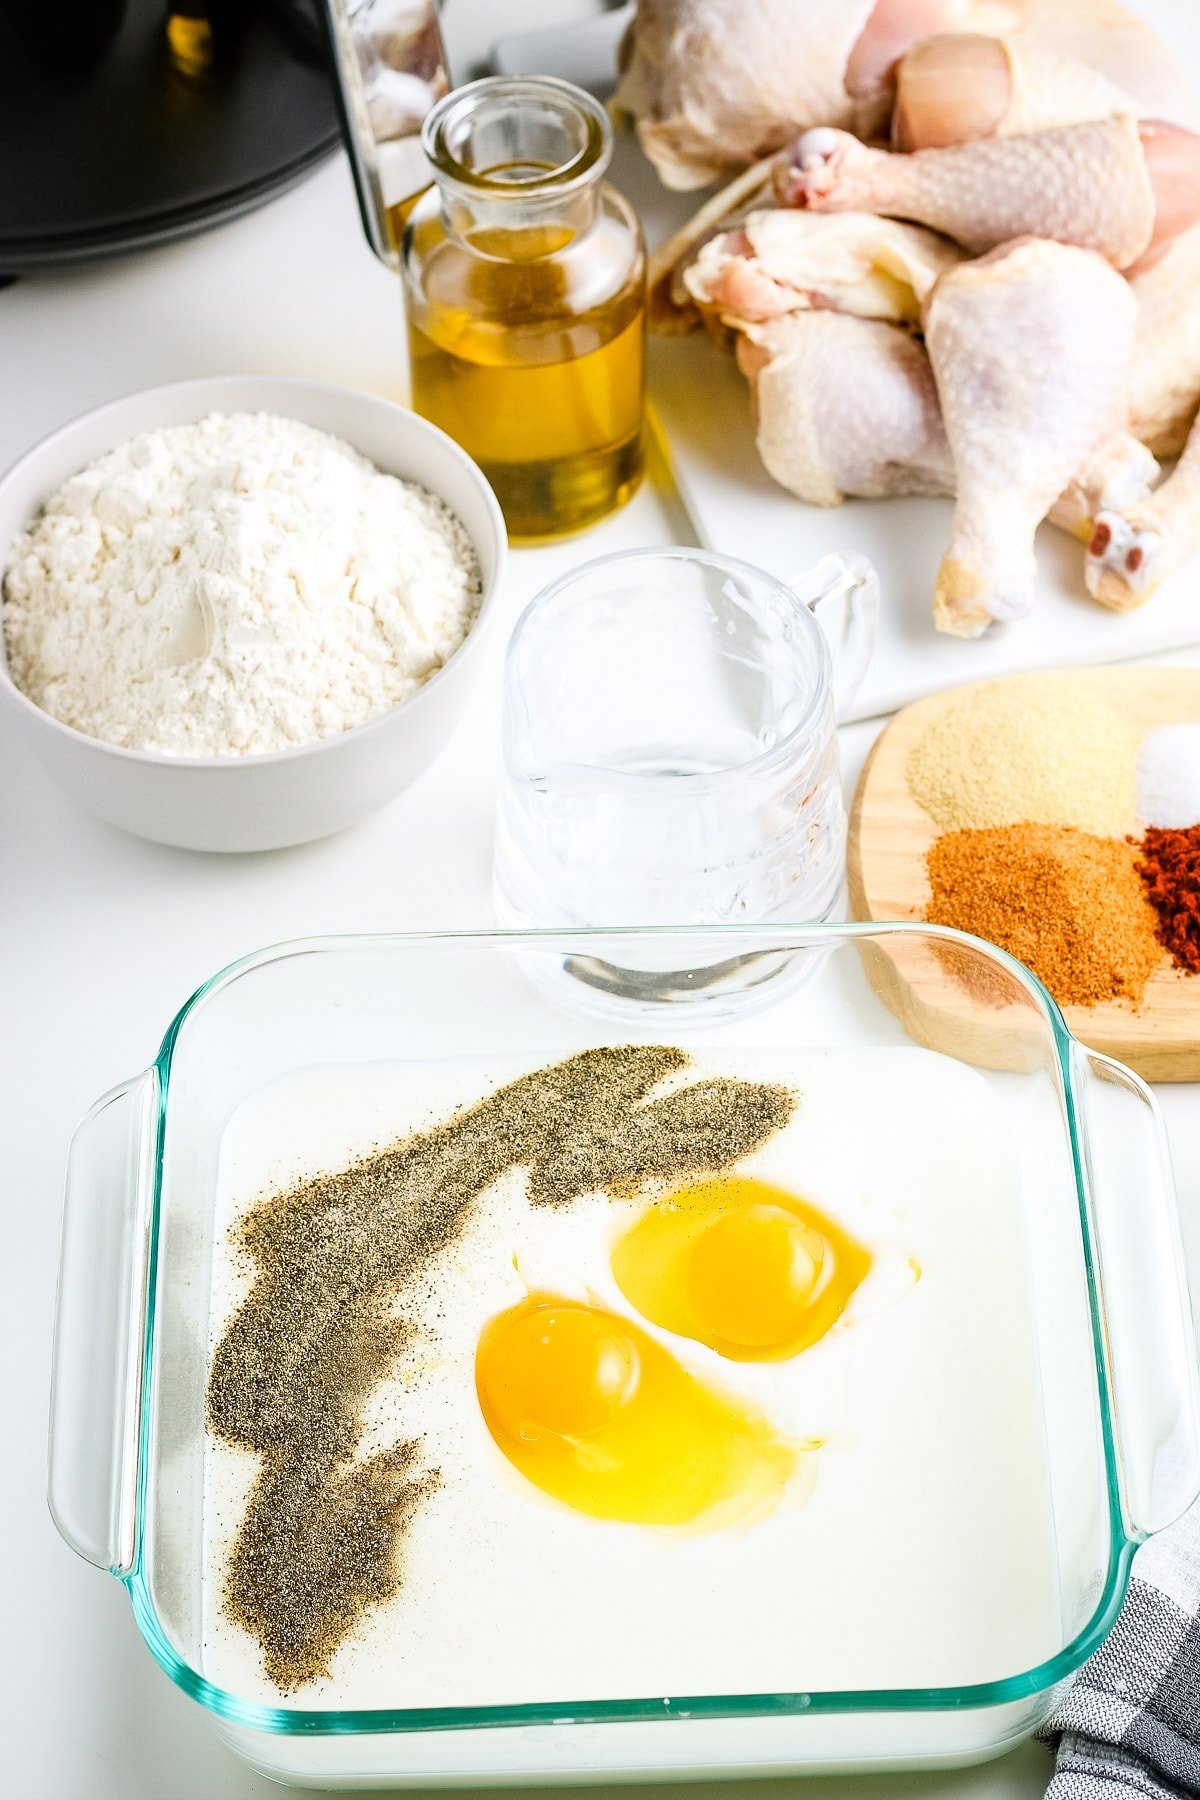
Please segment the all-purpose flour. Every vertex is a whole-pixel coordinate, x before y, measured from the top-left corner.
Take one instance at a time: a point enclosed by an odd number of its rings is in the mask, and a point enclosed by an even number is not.
[[[479,608],[480,570],[467,534],[448,506],[422,489],[381,472],[348,445],[303,423],[267,414],[235,414],[145,434],[114,448],[65,483],[13,547],[4,584],[3,619],[10,671],[16,684],[43,709],[86,734],[133,749],[207,758],[279,750],[334,736],[391,708],[436,671],[463,641]]]

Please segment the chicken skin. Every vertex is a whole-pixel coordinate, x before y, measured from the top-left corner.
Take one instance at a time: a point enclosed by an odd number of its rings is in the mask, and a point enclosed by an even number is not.
[[[899,494],[945,494],[953,491],[953,464],[940,413],[936,386],[925,349],[910,333],[890,323],[824,311],[793,312],[748,327],[738,343],[738,362],[753,388],[758,451],[768,472],[784,487],[812,505],[833,506],[850,496],[880,497]]]

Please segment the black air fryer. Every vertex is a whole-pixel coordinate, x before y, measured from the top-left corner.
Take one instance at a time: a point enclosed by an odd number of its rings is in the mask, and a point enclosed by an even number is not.
[[[0,0],[0,277],[100,258],[178,239],[251,209],[293,183],[329,153],[339,141],[338,116],[323,32],[309,0]]]

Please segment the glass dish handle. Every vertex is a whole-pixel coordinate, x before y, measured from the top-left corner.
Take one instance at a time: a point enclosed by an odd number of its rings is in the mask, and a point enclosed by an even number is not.
[[[846,711],[862,683],[874,649],[880,609],[880,583],[873,564],[859,553],[845,558],[832,553],[787,584],[820,624],[830,645],[833,664],[833,689],[835,716],[839,724],[845,722]]]
[[[76,1130],[69,1150],[52,1368],[48,1493],[50,1511],[63,1538],[85,1559],[116,1574],[128,1573],[134,1562],[136,1531],[136,1475],[149,1264],[150,1218],[158,1079],[151,1069],[116,1088],[97,1102]]]
[[[1200,1490],[1200,1401],[1194,1328],[1168,1144],[1159,1108],[1147,1085],[1119,1062],[1077,1046],[1075,1052],[1086,1109],[1090,1188],[1098,1249],[1100,1293],[1125,1511],[1133,1536],[1146,1537],[1168,1525],[1189,1507]]]

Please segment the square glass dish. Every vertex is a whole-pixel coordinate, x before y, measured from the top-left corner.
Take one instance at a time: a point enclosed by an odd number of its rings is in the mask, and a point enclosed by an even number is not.
[[[1200,1488],[1200,1419],[1193,1334],[1166,1142],[1153,1098],[1137,1077],[1072,1040],[1052,999],[1018,963],[973,939],[927,926],[834,926],[466,934],[305,941],[254,954],[217,975],[180,1010],[152,1067],[100,1100],[76,1132],[69,1164],[51,1421],[50,1506],[61,1533],[78,1553],[123,1581],[150,1651],[238,1754],[275,1779],[329,1788],[790,1773],[968,1763],[1002,1751],[1033,1731],[1117,1618],[1135,1544],[1182,1513]],[[985,1088],[1013,1160],[1022,1286],[1010,1310],[1032,1320],[1035,1351],[1027,1423],[1045,1449],[1047,1576],[1037,1658],[1021,1660],[1002,1646],[1020,1640],[1020,1618],[975,1620],[983,1660],[941,1669],[936,1683],[856,1680],[778,1682],[751,1692],[728,1680],[585,1697],[547,1690],[521,1703],[412,1705],[401,1690],[386,1704],[350,1707],[232,1682],[215,1670],[204,1620],[206,1406],[221,1144],[233,1115],[267,1085],[327,1067],[425,1073],[464,1056],[535,1068],[601,1045],[674,1044],[698,1060],[788,1055],[811,1071],[901,1052]],[[700,970],[705,985],[735,962],[740,999],[761,970],[760,1007],[618,1003],[605,971],[652,966]],[[915,1499],[937,1528],[922,1579],[931,1609],[960,1583],[969,1546],[995,1524],[953,1515],[956,1488],[934,1469]],[[484,1613],[457,1622],[463,1634],[504,1660],[502,1623]],[[866,1630],[902,1605],[885,1573],[866,1598]],[[987,1371],[987,1345],[940,1344],[947,1365],[970,1352]],[[987,1184],[958,1195],[967,1231]],[[880,1533],[895,1496],[878,1494]],[[949,1442],[947,1469],[971,1450]],[[1017,1538],[1005,1553],[1034,1556]]]

